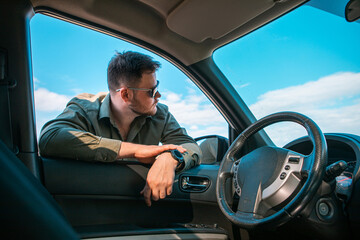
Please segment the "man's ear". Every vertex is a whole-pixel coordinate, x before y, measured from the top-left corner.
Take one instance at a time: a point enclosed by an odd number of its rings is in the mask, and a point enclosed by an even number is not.
[[[132,98],[132,94],[131,90],[130,92],[128,88],[124,87],[125,88],[121,88],[120,91],[120,95],[123,101],[126,102],[130,101]]]

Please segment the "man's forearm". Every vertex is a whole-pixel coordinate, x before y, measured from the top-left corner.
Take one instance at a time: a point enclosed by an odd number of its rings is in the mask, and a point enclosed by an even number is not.
[[[155,157],[164,152],[168,150],[176,149],[183,153],[187,150],[182,147],[182,146],[171,144],[163,145],[159,146],[155,145],[147,145],[137,144],[126,142],[122,142],[117,158],[121,159],[122,158],[135,158],[139,160],[140,162],[145,163],[152,163],[155,161]]]
[[[126,142],[122,142],[120,149],[117,156],[118,159],[125,158],[134,158],[135,156],[136,151],[143,146],[143,145]]]

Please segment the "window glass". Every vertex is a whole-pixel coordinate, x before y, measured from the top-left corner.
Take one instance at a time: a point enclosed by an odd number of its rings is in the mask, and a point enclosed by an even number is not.
[[[43,125],[49,120],[56,117],[65,107],[67,102],[77,94],[86,92],[95,94],[99,92],[108,92],[106,74],[108,64],[115,51],[121,52],[130,50],[148,54],[161,63],[163,67],[156,73],[161,85],[159,89],[162,95],[160,102],[168,105],[170,110],[182,127],[186,128],[188,134],[195,138],[201,136],[215,134],[227,137],[228,133],[227,124],[223,117],[205,96],[184,73],[165,60],[150,52],[127,42],[75,25],[37,13],[31,21],[31,39],[33,62],[33,72],[35,87],[35,104],[37,131],[38,135]]]
[[[348,23],[344,18],[307,5],[303,5],[292,12],[247,35],[240,39],[217,50],[214,55],[214,60],[222,70],[258,119],[272,113],[283,111],[296,111],[311,117],[320,127],[323,132],[340,132],[360,134],[360,41],[360,26],[358,22]],[[281,146],[307,133],[303,128],[294,124],[277,124],[265,130],[276,144]]]

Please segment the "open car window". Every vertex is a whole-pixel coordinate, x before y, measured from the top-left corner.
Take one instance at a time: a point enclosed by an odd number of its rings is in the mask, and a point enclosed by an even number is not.
[[[186,129],[189,135],[195,138],[206,135],[218,135],[228,138],[228,125],[219,112],[205,96],[186,75],[166,60],[140,47],[95,31],[88,29],[40,14],[36,14],[31,21],[31,37],[35,91],[35,103],[37,130],[38,137],[43,125],[49,120],[56,117],[65,107],[67,102],[76,95],[85,92],[94,94],[108,91],[106,78],[107,66],[115,51],[135,51],[148,54],[163,65],[157,73],[157,77],[160,82],[159,90],[162,95],[160,102],[168,105],[170,110],[182,127]]]
[[[356,134],[360,134],[360,67],[358,54],[360,50],[360,23],[348,23],[344,18],[306,4],[242,38],[217,50],[214,55],[214,60],[223,71],[258,120],[269,114],[282,111],[293,111],[302,113],[310,117],[319,125],[323,132],[342,132]],[[294,139],[306,135],[306,130],[294,123],[280,123],[265,129],[271,138],[278,146],[282,146]]]

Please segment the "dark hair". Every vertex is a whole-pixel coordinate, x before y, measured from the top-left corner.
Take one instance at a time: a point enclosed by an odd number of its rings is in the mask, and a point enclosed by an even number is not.
[[[121,84],[135,86],[139,82],[144,72],[154,72],[162,65],[158,62],[153,60],[153,58],[147,55],[136,52],[128,51],[121,53],[117,52],[112,58],[109,63],[108,67],[107,76],[108,86],[109,90],[115,91]]]

